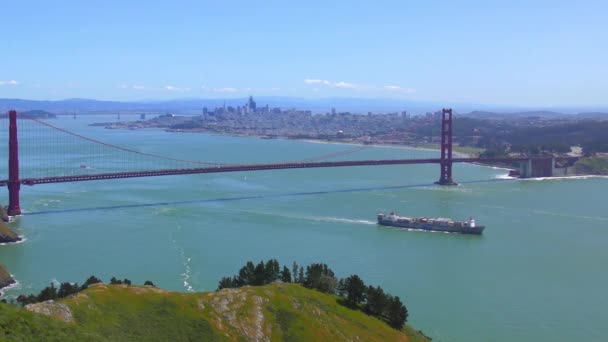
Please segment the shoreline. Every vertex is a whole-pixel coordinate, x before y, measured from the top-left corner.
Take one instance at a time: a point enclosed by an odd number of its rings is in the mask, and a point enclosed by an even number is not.
[[[212,132],[201,130],[191,130],[171,129],[159,127],[136,128],[132,129],[125,127],[114,128],[115,129],[126,129],[130,130],[153,129],[162,130],[169,133],[192,133],[207,134],[212,136],[235,137],[249,138],[265,140],[273,140],[296,141],[312,143],[327,144],[362,146],[407,149],[425,151],[440,151],[440,148],[420,147],[413,145],[407,145],[384,143],[377,143],[365,144],[357,142],[337,141],[328,141],[324,139],[304,138],[294,138],[287,136],[274,136],[270,138],[266,135],[251,134],[243,133],[226,133]],[[455,151],[452,153],[460,157],[473,157],[474,155],[470,153]]]
[[[425,147],[420,147],[412,145],[390,144],[389,143],[379,144],[375,143],[365,144],[357,142],[337,141],[329,141],[325,139],[303,138],[293,138],[286,136],[278,136],[269,138],[265,135],[261,135],[238,133],[225,133],[211,132],[199,130],[176,130],[158,127],[150,127],[147,129],[157,129],[172,133],[200,133],[215,136],[234,137],[249,138],[265,140],[273,140],[296,141],[309,143],[342,145],[371,147],[380,148],[392,148],[412,150],[427,151],[431,152],[440,151],[439,145],[437,148]],[[518,168],[512,168],[476,162],[469,162],[465,163],[498,170],[510,171]],[[605,178],[601,175],[587,174],[576,174],[568,176],[546,177],[554,179],[584,177],[596,177]],[[476,156],[472,153],[458,151],[452,151],[455,156],[463,158],[471,158]],[[117,129],[129,129],[124,126]],[[134,129],[134,130],[145,129],[147,128]],[[517,176],[513,179],[520,179]]]
[[[7,289],[16,284],[17,282],[14,278],[14,277],[7,269],[3,264],[0,264],[0,297],[3,296],[4,291],[1,291]]]
[[[307,139],[278,138],[277,139],[299,141],[311,143],[324,144],[348,145],[355,146],[361,146],[383,148],[390,148],[403,149],[425,151],[432,151],[430,152],[440,151],[439,147],[437,149],[426,147],[421,147],[410,145],[386,144],[363,144],[355,142],[328,141],[325,140]],[[461,152],[453,151],[453,154],[460,157],[472,157],[472,154]],[[264,139],[261,137],[255,137],[257,138]]]
[[[12,273],[11,276],[13,278],[13,282],[12,283],[7,285],[4,287],[0,288],[0,299],[4,298],[4,297],[8,291],[15,289],[19,289],[21,284],[18,280],[14,279],[14,275]]]

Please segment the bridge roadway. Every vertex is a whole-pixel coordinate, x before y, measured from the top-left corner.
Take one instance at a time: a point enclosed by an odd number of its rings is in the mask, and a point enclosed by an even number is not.
[[[359,166],[388,165],[429,164],[437,164],[441,163],[441,159],[437,158],[431,159],[405,159],[371,160],[338,161],[318,162],[302,162],[280,163],[256,164],[230,164],[199,168],[169,169],[137,171],[91,174],[60,176],[36,178],[24,178],[19,180],[20,184],[29,185],[98,180],[175,175],[214,173],[252,171],[291,169],[336,167]],[[451,162],[456,163],[465,162],[472,163],[481,163],[510,162],[525,161],[529,159],[528,157],[513,157],[511,158],[453,158]],[[0,186],[4,186],[8,184],[8,180],[0,180]],[[558,160],[567,160],[573,158],[557,157]]]

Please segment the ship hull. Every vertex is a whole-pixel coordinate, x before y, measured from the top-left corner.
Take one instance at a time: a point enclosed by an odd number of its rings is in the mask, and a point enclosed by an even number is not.
[[[396,227],[406,229],[412,229],[428,231],[443,232],[455,233],[466,234],[481,235],[486,226],[465,227],[449,226],[443,226],[420,223],[411,223],[399,222],[388,220],[384,220],[379,218],[378,223],[379,225]]]

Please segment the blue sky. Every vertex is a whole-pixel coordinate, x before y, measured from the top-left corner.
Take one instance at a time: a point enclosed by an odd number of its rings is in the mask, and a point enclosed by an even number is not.
[[[416,100],[449,101],[528,106],[608,105],[608,1],[469,1],[253,1],[3,1],[0,5],[2,16],[0,35],[0,98],[57,99],[80,97],[113,100],[241,97],[247,95],[314,97],[386,97]]]

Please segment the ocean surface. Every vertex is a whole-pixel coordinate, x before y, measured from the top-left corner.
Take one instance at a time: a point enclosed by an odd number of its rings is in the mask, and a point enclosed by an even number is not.
[[[505,180],[506,170],[455,163],[454,172],[458,187],[441,187],[433,184],[440,174],[437,165],[413,165],[287,170],[175,176],[54,184],[21,187],[21,205],[25,213],[10,225],[27,239],[23,243],[0,246],[0,258],[20,284],[6,291],[5,296],[36,292],[53,281],[82,281],[93,274],[108,282],[111,277],[128,278],[138,285],[149,279],[162,288],[179,291],[215,291],[220,277],[234,274],[246,262],[276,258],[283,264],[325,262],[341,277],[356,273],[368,284],[379,285],[401,298],[410,310],[409,323],[439,341],[604,341],[608,332],[608,271],[608,214],[606,202],[608,178]],[[114,116],[62,117],[48,122],[90,137],[143,152],[179,158],[230,163],[299,160],[347,150],[353,146],[294,141],[165,132],[161,130],[128,131],[90,127],[87,123],[116,120]],[[21,137],[22,174],[39,174],[51,163],[59,173],[77,173],[92,170],[128,169],[132,166],[120,155],[87,153],[86,143],[76,147],[57,137],[36,145]],[[465,219],[472,216],[487,227],[482,237],[381,228],[375,224],[376,213],[393,209],[404,215]],[[341,159],[365,159],[435,157],[438,152],[385,147],[370,147]],[[6,151],[6,133],[0,136],[0,151]],[[2,189],[1,201],[6,204],[7,192]],[[154,165],[153,159],[136,165]],[[7,152],[0,152],[5,161]]]

